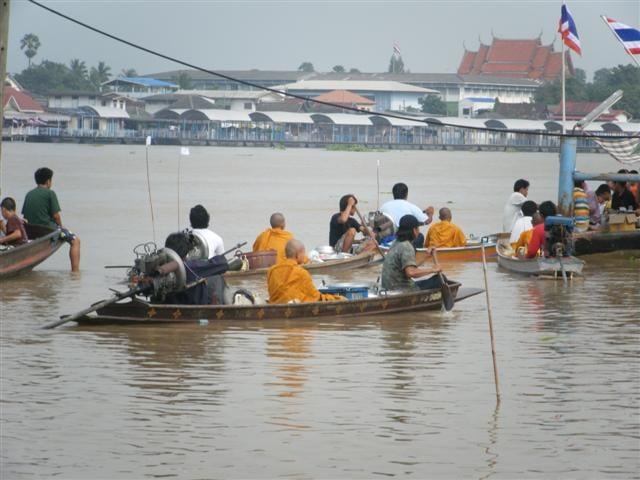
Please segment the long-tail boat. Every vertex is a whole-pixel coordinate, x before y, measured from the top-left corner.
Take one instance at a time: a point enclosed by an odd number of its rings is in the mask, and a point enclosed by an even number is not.
[[[485,255],[487,260],[492,260],[496,258],[496,247],[498,234],[494,234],[477,241],[468,241],[467,245],[463,247],[441,248],[437,248],[438,261],[443,263],[454,262],[471,262],[482,261],[482,246],[481,242],[484,240]],[[418,264],[431,262],[431,256],[427,253],[427,249],[419,247],[416,251],[416,260]],[[381,247],[386,251],[390,247]]]
[[[575,275],[581,275],[585,262],[573,256],[568,256],[548,257],[540,256],[530,259],[515,257],[511,255],[510,245],[506,242],[500,241],[497,247],[497,260],[500,267],[519,274],[542,276],[554,278],[571,278]]]
[[[29,241],[21,245],[0,250],[0,278],[3,278],[18,274],[22,272],[29,271],[42,262],[57,251],[64,242],[60,237],[60,232],[59,230],[39,225],[34,225],[26,223],[25,228]]]

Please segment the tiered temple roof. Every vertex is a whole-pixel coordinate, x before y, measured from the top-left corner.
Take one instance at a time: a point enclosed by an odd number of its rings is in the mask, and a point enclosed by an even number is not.
[[[532,39],[501,39],[493,37],[491,45],[480,44],[478,51],[471,51],[466,49],[457,73],[461,75],[467,75],[472,74],[535,79],[551,81],[557,79],[561,75],[562,61],[561,52],[555,52],[552,44],[543,46],[540,38]],[[574,73],[570,55],[565,51],[568,73]]]

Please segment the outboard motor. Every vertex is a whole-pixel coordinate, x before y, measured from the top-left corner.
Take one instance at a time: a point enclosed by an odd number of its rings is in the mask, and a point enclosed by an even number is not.
[[[162,302],[169,293],[180,291],[186,287],[186,271],[184,263],[177,253],[171,249],[167,248],[156,250],[155,244],[144,244],[137,246],[134,250],[136,257],[133,268],[128,273],[129,288],[144,287],[144,294],[151,297],[153,301]]]
[[[569,256],[573,255],[574,248],[572,235],[575,225],[574,218],[559,216],[550,216],[545,218],[544,222],[545,230],[545,244],[544,251],[546,256],[556,257]]]
[[[373,226],[371,229],[376,238],[375,238],[378,243],[385,243],[386,240],[392,238],[395,234],[395,227],[393,219],[388,215],[379,211],[369,213],[369,224]]]

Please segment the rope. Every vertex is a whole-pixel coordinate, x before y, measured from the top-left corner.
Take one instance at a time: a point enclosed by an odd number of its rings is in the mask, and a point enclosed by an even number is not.
[[[279,90],[243,80],[190,63],[130,41],[88,24],[45,5],[35,0],[26,0],[31,3],[57,16],[91,31],[131,47],[152,55],[186,67],[256,89],[326,106],[334,107],[357,113],[371,113],[357,108],[344,106],[301,95]],[[501,133],[513,133],[527,135],[536,135],[561,138],[574,137],[579,138],[586,137],[584,133],[579,134],[575,133],[533,132],[525,130],[470,126],[448,123],[444,123],[428,119],[417,119],[413,117],[385,112],[375,114],[384,117],[410,121],[440,127],[447,127]],[[634,135],[612,135],[592,134],[591,137],[614,138],[629,138]]]

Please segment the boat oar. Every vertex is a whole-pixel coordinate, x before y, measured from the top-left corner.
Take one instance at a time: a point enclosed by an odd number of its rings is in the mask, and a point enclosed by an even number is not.
[[[42,326],[43,329],[51,329],[71,321],[74,321],[90,313],[129,297],[133,296],[149,288],[149,286],[139,286],[126,292],[119,293],[108,299],[96,303],[87,308],[72,315],[64,315],[60,317],[60,319]]]
[[[437,273],[440,279],[441,285],[442,308],[446,311],[450,311],[453,309],[455,301],[451,292],[450,287],[441,271]],[[437,267],[439,266],[437,259],[436,249],[434,248],[432,252],[432,257],[434,265]]]
[[[499,382],[497,366],[495,343],[493,328],[491,307],[489,293],[489,289],[487,277],[487,269],[485,251],[485,242],[481,241],[481,247],[483,268],[485,289],[486,294],[487,308],[489,327],[491,347],[493,365],[495,386],[497,402],[499,405],[500,401],[500,397]]]
[[[374,234],[373,233],[365,222],[357,207],[356,208],[354,204],[354,208],[360,220],[362,225],[365,229],[367,233],[367,234],[375,244],[378,251],[384,259],[385,255],[383,251],[377,241]]]

